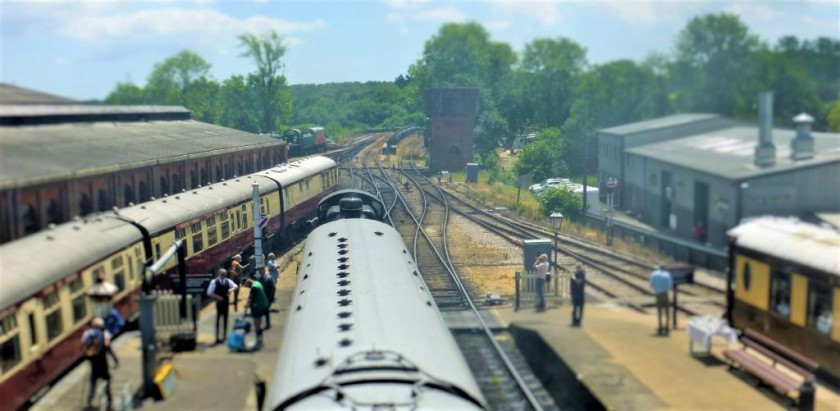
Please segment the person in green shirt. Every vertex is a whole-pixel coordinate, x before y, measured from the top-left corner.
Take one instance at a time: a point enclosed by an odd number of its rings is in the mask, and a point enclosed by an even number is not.
[[[245,286],[250,288],[248,303],[248,307],[250,307],[252,317],[254,320],[254,326],[257,338],[257,345],[262,346],[262,333],[261,320],[268,312],[269,302],[262,284],[258,281],[250,278],[245,281]]]

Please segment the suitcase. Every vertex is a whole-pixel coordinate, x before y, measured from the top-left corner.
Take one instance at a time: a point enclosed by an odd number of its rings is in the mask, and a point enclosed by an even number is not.
[[[228,348],[232,351],[245,351],[245,334],[244,330],[235,330],[229,334],[227,340]]]
[[[246,334],[250,332],[251,328],[251,322],[244,318],[244,316],[239,318],[238,318],[234,321],[233,328],[235,330],[241,330],[245,332]]]

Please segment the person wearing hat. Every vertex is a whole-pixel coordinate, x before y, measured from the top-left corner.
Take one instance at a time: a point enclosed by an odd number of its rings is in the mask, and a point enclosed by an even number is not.
[[[111,378],[107,359],[107,355],[111,356],[115,364],[115,368],[119,366],[119,360],[111,348],[111,334],[105,328],[105,321],[101,318],[97,317],[92,320],[91,325],[92,327],[84,332],[82,338],[82,345],[86,359],[88,360],[91,366],[91,370],[87,400],[87,404],[88,408],[92,408],[92,404],[98,380],[103,379],[106,384],[105,388],[107,401],[109,406],[113,404],[111,390]]]

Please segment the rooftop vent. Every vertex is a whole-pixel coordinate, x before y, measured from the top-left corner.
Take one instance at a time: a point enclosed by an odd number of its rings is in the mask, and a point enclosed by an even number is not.
[[[776,150],[772,140],[773,102],[773,96],[772,92],[763,92],[759,94],[759,108],[758,112],[759,132],[759,141],[754,152],[754,165],[761,167],[767,167],[775,164]]]
[[[796,136],[791,142],[791,159],[795,161],[810,159],[814,157],[814,140],[811,134],[811,125],[815,119],[806,113],[802,113],[793,118],[793,120],[796,130]]]

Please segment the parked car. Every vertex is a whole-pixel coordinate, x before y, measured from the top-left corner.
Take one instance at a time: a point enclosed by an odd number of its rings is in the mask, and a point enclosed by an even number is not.
[[[538,195],[546,190],[551,188],[566,187],[571,187],[572,183],[570,179],[564,178],[551,178],[553,179],[548,179],[542,183],[536,186],[537,187],[533,186],[530,188],[532,192]]]

